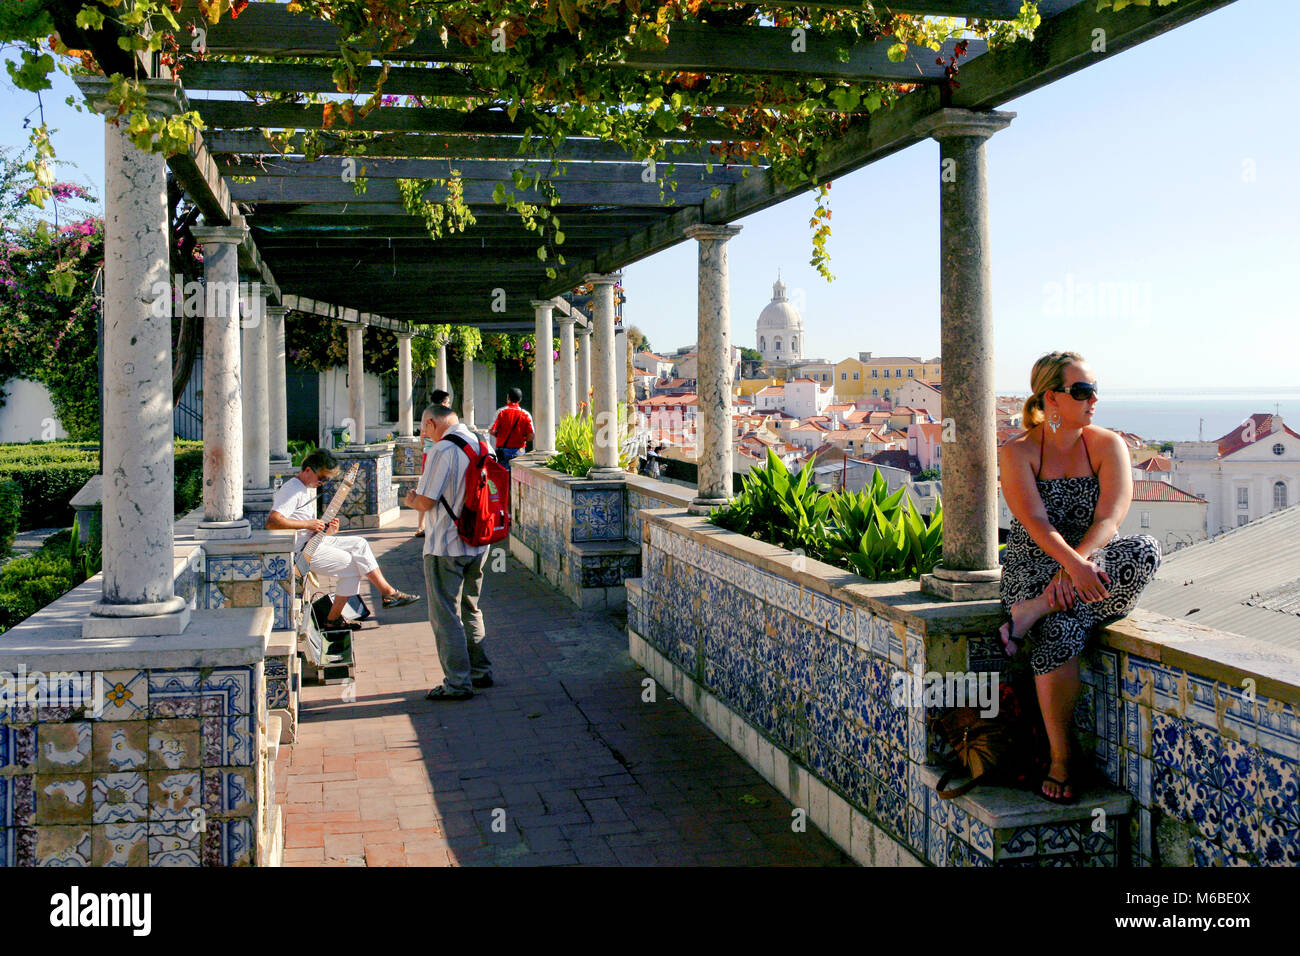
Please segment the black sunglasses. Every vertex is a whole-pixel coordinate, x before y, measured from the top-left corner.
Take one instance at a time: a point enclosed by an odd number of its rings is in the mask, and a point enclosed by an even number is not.
[[[1053,389],[1053,391],[1064,393],[1068,393],[1070,397],[1078,401],[1085,401],[1091,398],[1098,396],[1098,387],[1096,383],[1082,382],[1077,382],[1072,384],[1069,388],[1063,388]]]

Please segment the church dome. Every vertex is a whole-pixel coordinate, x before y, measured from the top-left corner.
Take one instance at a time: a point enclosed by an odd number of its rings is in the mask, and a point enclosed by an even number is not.
[[[799,312],[787,298],[785,293],[786,287],[779,277],[773,286],[773,298],[760,314],[757,324],[757,329],[774,329],[791,330],[803,328],[803,320]]]

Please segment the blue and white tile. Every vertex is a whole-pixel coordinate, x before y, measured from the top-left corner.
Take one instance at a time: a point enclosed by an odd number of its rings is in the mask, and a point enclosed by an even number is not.
[[[151,822],[148,825],[149,841],[149,865],[164,867],[196,867],[200,865],[200,831],[188,820],[177,820],[173,821]]]
[[[1209,784],[1195,779],[1188,779],[1181,793],[1180,816],[1195,826],[1206,839],[1218,842],[1222,833],[1221,799],[1219,791]]]
[[[1295,763],[1300,763],[1300,724],[1291,707],[1284,705],[1280,707],[1271,706],[1269,701],[1259,698],[1256,705],[1257,742],[1260,749],[1271,755],[1285,759]]]
[[[996,852],[996,859],[1000,861],[1008,859],[1028,859],[1034,857],[1037,853],[1037,837],[1036,828],[1032,826],[1024,826],[1013,831],[1001,840]]]
[[[161,669],[149,671],[148,682],[149,709],[151,718],[198,717],[200,711],[198,700],[201,693],[202,678],[199,669]]]
[[[967,825],[967,841],[973,850],[988,860],[992,860],[994,851],[994,836],[992,828],[987,824],[971,816]]]
[[[1064,823],[1062,824],[1042,824],[1037,827],[1036,837],[1037,841],[1037,855],[1042,856],[1060,853],[1076,853],[1082,849],[1078,823]]]
[[[1173,767],[1185,772],[1187,759],[1184,726],[1180,719],[1158,711],[1152,711],[1152,757],[1155,762],[1168,767]]]
[[[1257,826],[1255,853],[1260,864],[1271,866],[1295,866],[1300,864],[1300,825],[1264,814]]]
[[[217,668],[213,669],[202,682],[202,692],[205,697],[216,697],[220,699],[222,709],[212,716],[228,716],[255,713],[252,689],[256,667],[247,666]]]
[[[1124,751],[1125,768],[1124,781],[1126,788],[1135,801],[1142,806],[1151,807],[1154,799],[1153,790],[1154,769],[1151,759],[1130,751]]]
[[[94,778],[92,785],[92,819],[95,824],[121,823],[146,820],[149,815],[148,783],[144,772],[125,772],[100,775]]]
[[[1258,782],[1256,799],[1263,812],[1290,822],[1300,824],[1300,790],[1298,784],[1299,773],[1295,762],[1285,760],[1270,754],[1260,754],[1256,759],[1256,778]]]
[[[104,698],[102,713],[98,719],[106,721],[114,721],[144,719],[149,715],[149,676],[145,670],[113,670],[103,672]]]
[[[288,581],[291,576],[291,553],[267,553],[262,556],[262,571],[261,576],[263,580]]]

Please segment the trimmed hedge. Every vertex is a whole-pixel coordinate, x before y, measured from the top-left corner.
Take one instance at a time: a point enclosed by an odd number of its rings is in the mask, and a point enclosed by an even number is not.
[[[12,480],[0,480],[0,557],[6,557],[11,549],[22,518],[22,499],[21,486]]]
[[[71,525],[74,514],[69,501],[97,471],[97,445],[71,442],[34,442],[23,444],[0,445],[0,479],[8,479],[20,485],[24,506],[19,529]],[[174,513],[179,514],[193,509],[201,501],[202,479],[202,442],[176,441]]]
[[[5,631],[54,601],[82,582],[67,556],[42,550],[32,555],[11,560],[0,568],[0,633]]]

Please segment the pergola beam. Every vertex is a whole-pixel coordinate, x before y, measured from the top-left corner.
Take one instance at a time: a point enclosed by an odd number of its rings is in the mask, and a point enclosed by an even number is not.
[[[341,179],[268,177],[249,183],[233,182],[230,187],[231,198],[239,202],[291,203],[297,205],[324,204],[348,204],[363,212],[366,207],[400,204],[402,200],[396,180],[377,178],[366,185],[364,192],[358,193],[352,183]],[[658,208],[697,202],[708,195],[714,187],[708,184],[679,184],[676,190],[639,182],[568,182],[557,184],[557,191],[565,204],[572,206],[617,204],[621,206]],[[467,180],[462,185],[464,203],[471,205],[492,203],[496,183],[483,180]],[[520,201],[541,205],[547,205],[547,199],[538,189],[516,189],[506,178],[505,184]],[[433,185],[423,194],[428,201],[441,202],[448,197],[449,187]]]
[[[364,176],[367,180],[396,179],[448,179],[454,169],[466,181],[502,182],[513,188],[513,173],[518,170],[530,178],[537,174],[561,187],[566,183],[645,183],[648,166],[642,163],[611,163],[573,162],[558,164],[545,161],[508,160],[358,159],[349,157],[317,160],[269,159],[253,164],[219,163],[221,173],[230,176],[256,176],[259,180],[276,177],[340,180],[345,171],[356,177]],[[673,179],[680,185],[700,183],[719,187],[746,179],[746,168],[716,166],[712,172],[699,165],[677,165]],[[666,177],[668,163],[656,164],[655,177]]]
[[[808,31],[805,50],[795,51],[787,28],[754,26],[733,27],[680,21],[671,25],[669,46],[661,50],[631,50],[621,65],[632,70],[646,69],[706,73],[801,76],[862,81],[908,82],[936,82],[943,79],[943,67],[935,63],[934,52],[912,48],[902,62],[891,62],[886,53],[893,39],[861,40],[846,34],[820,34]],[[285,4],[251,3],[237,17],[205,25],[207,53],[265,58],[334,57],[339,53],[341,34],[336,24],[288,12]],[[436,31],[425,30],[404,46],[381,55],[390,62],[415,61],[446,63],[480,63],[491,55],[490,45],[481,43],[471,49],[452,35],[444,42]],[[183,21],[200,19],[197,3],[187,0],[180,15]],[[977,57],[984,49],[983,41],[971,40],[968,55]],[[847,50],[848,59],[841,61],[838,50]]]
[[[312,147],[316,156],[340,156],[408,158],[417,157],[464,159],[532,159],[531,155],[519,152],[524,142],[523,138],[506,136],[478,137],[394,133],[361,140],[322,133]],[[212,152],[251,155],[303,155],[305,146],[302,134],[296,134],[278,149],[260,131],[219,129],[210,131],[206,139]],[[548,159],[612,162],[640,162],[615,143],[592,139],[569,138],[556,148],[543,144]],[[676,141],[665,141],[663,145],[671,162],[721,165],[719,158],[711,149]]]

